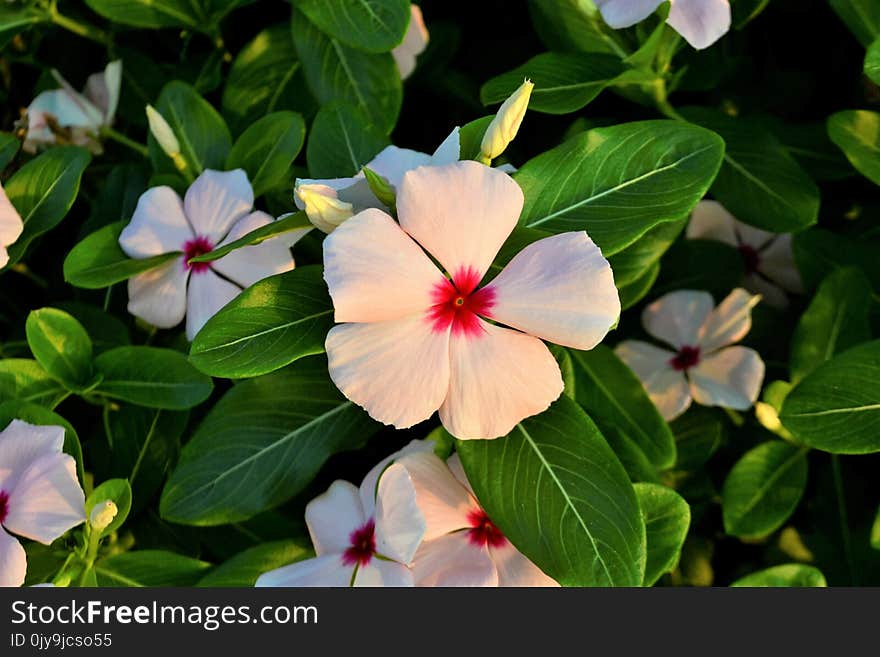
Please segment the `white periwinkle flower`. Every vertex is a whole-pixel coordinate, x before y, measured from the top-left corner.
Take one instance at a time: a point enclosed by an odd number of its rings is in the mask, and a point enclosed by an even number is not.
[[[0,188],[0,269],[6,266],[9,260],[7,251],[7,247],[13,244],[19,237],[23,230],[23,223],[19,214],[8,198],[1,185]]]
[[[709,47],[730,30],[731,22],[731,11],[729,0],[670,0],[672,4],[667,22],[696,49],[703,49]],[[644,20],[654,12],[665,0],[594,0],[604,19],[612,28],[619,29],[629,27]]]
[[[408,29],[401,44],[391,51],[399,70],[402,79],[406,79],[412,74],[416,67],[417,56],[426,49],[429,39],[429,33],[425,25],[421,10],[418,5],[411,4],[411,17]]]

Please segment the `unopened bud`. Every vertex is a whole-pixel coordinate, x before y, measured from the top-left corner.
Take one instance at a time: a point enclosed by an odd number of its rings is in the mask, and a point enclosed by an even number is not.
[[[117,505],[112,500],[106,500],[95,505],[90,513],[89,522],[92,529],[98,532],[104,531],[114,520],[118,513]]]
[[[313,225],[322,231],[329,234],[354,214],[352,204],[339,199],[336,190],[328,186],[319,184],[307,184],[296,187],[295,193],[303,204],[309,220]]]
[[[516,136],[526,112],[534,84],[527,78],[523,83],[501,106],[486,131],[481,143],[481,159],[489,162],[503,153],[509,144]]]
[[[146,113],[151,133],[165,154],[174,161],[175,166],[181,171],[186,168],[186,163],[181,154],[179,143],[171,127],[160,113],[150,105],[146,105]]]

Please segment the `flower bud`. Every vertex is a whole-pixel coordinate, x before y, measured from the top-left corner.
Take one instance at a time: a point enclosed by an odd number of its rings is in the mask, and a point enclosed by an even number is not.
[[[322,231],[329,234],[354,214],[352,204],[342,201],[338,197],[336,190],[328,186],[319,184],[307,184],[296,187],[295,193],[304,206],[309,221],[316,227]]]
[[[488,162],[502,154],[509,144],[515,137],[523,120],[534,84],[527,78],[523,83],[501,106],[486,131],[481,144],[481,156],[483,160]]]
[[[90,513],[89,522],[92,529],[98,532],[102,532],[110,525],[117,515],[118,509],[115,503],[110,500],[105,500],[95,505]]]
[[[146,113],[150,130],[160,147],[173,161],[176,167],[181,171],[186,168],[186,163],[181,154],[179,143],[171,127],[160,113],[150,105],[146,105]]]

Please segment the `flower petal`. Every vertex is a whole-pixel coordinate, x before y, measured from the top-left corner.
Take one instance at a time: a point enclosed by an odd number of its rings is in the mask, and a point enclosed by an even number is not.
[[[714,301],[709,293],[700,291],[680,290],[665,295],[648,305],[642,313],[642,325],[648,333],[678,349],[683,346],[697,346],[701,328],[714,307]]]
[[[664,0],[594,0],[606,23],[613,28],[618,29],[629,27],[643,20],[653,13]]]
[[[186,329],[187,339],[191,341],[211,317],[241,293],[241,288],[217,275],[210,269],[191,274],[187,293],[186,314]]]
[[[641,341],[630,340],[622,342],[615,348],[615,352],[640,379],[651,400],[665,419],[670,420],[680,415],[690,406],[691,396],[687,381],[683,373],[672,368],[669,362],[676,354]]]
[[[429,34],[424,22],[420,6],[411,3],[411,16],[408,28],[401,44],[391,51],[396,63],[402,79],[408,78],[415,69],[417,56],[424,51],[429,40]]]
[[[179,324],[185,317],[187,306],[187,282],[190,276],[184,265],[183,256],[158,267],[130,278],[128,282],[129,303],[128,312],[159,328],[171,328]]]
[[[390,464],[400,461],[408,455],[423,452],[433,453],[434,445],[433,441],[414,439],[404,447],[383,459],[371,469],[363,479],[360,487],[360,491],[373,491],[373,496],[361,495],[365,510],[365,515],[372,516],[375,510],[375,494],[378,489],[378,482],[379,478]]]
[[[30,466],[45,456],[62,453],[65,431],[61,426],[34,425],[14,418],[0,433],[0,486],[9,493],[17,480]]]
[[[462,467],[459,455],[457,453],[453,453],[447,460],[447,465],[453,475],[460,484],[465,487],[473,498],[476,504],[476,497],[472,487]]]
[[[336,480],[326,492],[310,501],[306,507],[305,518],[316,555],[331,554],[342,554],[351,544],[350,535],[367,521],[357,487],[347,481]]]
[[[0,246],[8,246],[14,243],[22,233],[23,229],[23,222],[18,212],[9,200],[7,195],[0,185]]]
[[[13,488],[9,491],[8,514],[2,525],[19,535],[48,545],[73,527],[85,521],[85,497],[77,478],[75,460],[67,454],[56,453],[43,456],[29,466],[17,479]]]
[[[25,581],[27,566],[27,559],[25,551],[19,542],[0,527],[0,587],[21,587]]]
[[[689,371],[690,387],[694,400],[701,404],[709,406],[719,406],[739,410],[746,410],[754,404],[760,391],[765,371],[765,366],[759,354],[752,349],[740,346],[733,346],[721,350],[702,359],[700,363]]]
[[[212,268],[244,288],[246,288],[267,277],[294,269],[295,263],[290,251],[290,245],[307,233],[309,229],[295,231],[296,235],[287,234],[272,238],[258,244],[237,249],[229,254],[211,263]],[[240,220],[234,225],[229,234],[218,246],[223,246],[234,241],[259,228],[273,223],[274,219],[264,212],[253,212]]]
[[[707,354],[727,345],[734,343],[740,340],[747,334],[751,327],[751,309],[760,301],[760,297],[751,294],[744,289],[738,288],[733,291],[710,313],[700,331],[698,341],[703,353]]]
[[[361,498],[372,499],[375,495],[375,533],[377,554],[404,564],[410,563],[425,534],[425,519],[417,504],[416,491],[409,473],[405,467],[397,462],[387,467],[379,479],[377,490],[361,488]]]
[[[186,242],[193,239],[194,235],[184,213],[183,204],[176,192],[171,187],[161,186],[149,189],[140,196],[131,220],[120,235],[119,243],[123,251],[130,257],[139,259],[173,252],[182,251]]]
[[[486,546],[478,546],[469,542],[466,532],[458,532],[439,537],[434,540],[424,542],[416,554],[412,569],[415,585],[421,587],[496,587],[498,583],[498,573]]]
[[[459,127],[455,127],[452,131],[434,152],[432,156],[432,166],[439,166],[453,163],[459,161],[460,157],[460,131]]]
[[[799,294],[804,292],[803,283],[793,255],[792,244],[792,236],[788,234],[778,235],[760,254],[759,272],[788,291]]]
[[[686,230],[686,238],[691,239],[702,239],[718,241],[734,247],[739,247],[739,241],[735,230],[736,220],[732,214],[716,201],[710,200],[704,200],[699,202],[692,214]]]
[[[498,587],[558,587],[559,585],[555,580],[549,577],[508,541],[500,547],[489,547],[489,552],[498,572]]]
[[[332,179],[297,179],[296,187],[307,185],[321,185],[329,187],[337,192],[338,200],[353,204],[355,213],[371,208],[386,210],[385,206],[376,198],[369,186],[368,182],[361,172],[355,177]],[[305,203],[294,193],[294,199],[296,207],[301,210],[305,210]]]
[[[731,9],[728,0],[675,0],[672,4],[667,22],[695,48],[699,50],[709,47],[730,30],[731,22]]]
[[[122,73],[122,63],[120,59],[109,63],[103,72],[90,75],[85,86],[84,95],[103,113],[105,126],[111,124],[118,105]]]
[[[329,372],[333,381],[348,399],[361,406],[376,420],[400,428],[406,428],[428,419],[442,404],[449,387],[449,330],[437,334],[423,316],[413,316],[405,319],[361,324],[345,324],[334,327],[329,333],[326,342]]]
[[[103,118],[102,112],[87,99],[69,87],[41,92],[32,102],[28,108],[29,126],[28,140],[31,138],[30,129],[30,121],[32,114],[36,120],[34,127],[38,129],[45,125],[45,115],[51,115],[60,127],[83,127],[97,130],[100,126]]]
[[[423,167],[405,174],[403,182],[398,190],[397,205],[401,226],[428,251],[433,255],[454,279],[466,272],[476,272],[481,279],[516,224],[523,206],[523,194],[516,182],[505,173],[472,161],[465,161],[439,167]]]
[[[449,393],[440,409],[440,418],[445,428],[458,439],[489,439],[506,435],[522,420],[546,410],[561,394],[564,386],[558,365],[546,346],[537,338],[479,320],[484,334],[475,336],[466,334],[453,336],[450,341],[451,363]]]
[[[324,240],[324,276],[334,303],[336,322],[374,322],[401,318],[418,313],[425,313],[434,303],[433,292],[438,284],[443,284],[445,278],[415,242],[385,212],[370,209],[351,217]]]
[[[196,235],[205,237],[215,244],[225,237],[235,222],[251,211],[254,201],[253,190],[243,168],[230,171],[219,171],[206,169],[193,183],[186,192],[184,200],[185,213]]]
[[[494,302],[489,313],[492,319],[554,343],[578,349],[591,349],[599,343],[618,319],[621,308],[610,265],[585,232],[569,232],[542,239],[529,245],[516,255],[487,288],[494,291]]]
[[[478,506],[468,491],[455,477],[446,463],[432,452],[422,452],[406,455],[398,461],[409,472],[416,490],[418,505],[425,519],[426,527],[424,540],[429,541],[449,533],[470,527],[467,514]]]
[[[354,568],[343,563],[342,556],[337,554],[329,554],[297,562],[265,573],[259,576],[255,583],[255,587],[349,587]]]
[[[354,587],[413,587],[413,577],[409,568],[399,563],[380,560],[374,558],[365,566],[359,568],[355,577]]]
[[[400,187],[404,174],[419,167],[432,164],[432,156],[422,152],[390,145],[386,147],[369,162],[366,166],[383,177],[396,189]]]

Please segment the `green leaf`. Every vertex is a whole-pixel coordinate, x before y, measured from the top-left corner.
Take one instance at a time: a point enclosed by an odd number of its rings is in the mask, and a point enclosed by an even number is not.
[[[880,507],[878,507],[877,513],[875,517],[871,532],[870,539],[871,546],[876,550],[880,550]]]
[[[675,437],[677,450],[677,460],[674,469],[685,471],[696,471],[703,467],[722,444],[725,436],[725,425],[721,420],[716,409],[701,407],[692,407],[688,412],[675,419],[670,425]]]
[[[316,116],[312,126],[307,147],[307,158],[310,174],[317,178],[329,178],[354,176],[389,143],[387,137],[371,123],[370,118],[360,109],[346,102],[335,102],[323,106]]]
[[[792,563],[776,566],[752,573],[733,582],[730,586],[735,587],[826,587],[827,585],[824,575],[817,568],[808,565]]]
[[[376,53],[383,53],[391,50],[402,42],[410,21],[410,0],[301,0],[295,4],[297,9],[303,13],[324,33],[357,50]]]
[[[217,567],[196,583],[200,587],[252,587],[261,574],[314,556],[314,552],[307,541],[284,540],[261,544],[237,554]]]
[[[132,500],[132,492],[129,482],[125,479],[118,478],[108,480],[99,485],[90,493],[85,502],[85,514],[88,521],[95,506],[106,501],[112,501],[117,506],[117,513],[109,525],[101,531],[100,536],[108,536],[120,528],[127,518],[131,508]]]
[[[164,86],[156,103],[156,109],[165,119],[171,127],[179,142],[182,155],[193,175],[197,176],[207,169],[223,170],[231,147],[231,137],[226,123],[217,111],[189,85],[181,81],[173,80]],[[148,138],[150,158],[156,172],[178,173],[172,161],[162,150],[151,133]]]
[[[821,364],[794,387],[785,399],[780,415],[781,422],[797,439],[812,447],[836,454],[862,454],[880,451],[880,433],[876,430],[880,419],[880,340],[874,340],[848,350]]]
[[[323,105],[335,100],[346,100],[362,110],[384,134],[389,134],[397,121],[402,102],[402,84],[394,59],[390,53],[374,54],[357,51],[324,34],[301,13],[294,9],[292,17],[293,38],[306,80],[315,98]]]
[[[512,543],[547,574],[565,586],[640,586],[643,580],[645,561],[645,529],[635,493],[623,468],[595,425],[576,403],[563,396],[547,412],[524,420],[508,436],[494,440],[457,441],[457,450],[468,478],[487,513]]]
[[[139,550],[115,555],[99,560],[95,566],[98,585],[104,587],[176,587],[193,586],[212,568],[212,564],[165,550]]]
[[[102,227],[118,221],[127,222],[131,219],[141,195],[147,190],[148,178],[145,163],[127,163],[114,166],[106,177],[102,179],[99,192],[92,202],[88,219],[82,227],[80,234],[85,235],[93,232]]]
[[[744,274],[743,259],[737,248],[716,241],[684,239],[674,244],[664,256],[661,262],[661,272],[653,291],[656,296],[679,289],[706,290],[716,298],[723,298],[734,288],[741,284]]]
[[[638,280],[657,263],[674,242],[685,226],[685,220],[661,223],[653,228],[628,247],[612,256],[609,260],[613,270],[615,283],[619,288],[630,284]]]
[[[725,480],[722,491],[722,506],[725,531],[730,535],[742,538],[760,538],[778,529],[793,513],[803,495],[808,473],[806,450],[781,441],[769,441],[761,444],[747,452],[733,467]]]
[[[28,344],[36,360],[50,375],[70,389],[76,391],[81,390],[89,385],[93,377],[92,360],[93,352],[91,340],[82,325],[68,313],[52,308],[44,308],[30,312],[26,322],[26,331]]]
[[[305,266],[261,281],[246,290],[207,322],[191,344],[190,361],[202,371],[213,376],[232,378],[251,377],[271,372],[305,356],[323,353],[326,335],[333,325],[333,306],[319,266]]]
[[[792,336],[790,366],[792,383],[797,383],[812,371],[835,354],[869,340],[871,336],[869,317],[872,292],[870,282],[860,270],[855,268],[843,268],[832,272],[821,284],[807,311],[802,315]]]
[[[867,51],[864,64],[864,72],[875,84],[880,84],[880,38],[873,41]]]
[[[534,26],[543,43],[552,50],[568,52],[613,53],[623,57],[626,53],[613,30],[605,24],[593,0],[528,0]]]
[[[85,0],[86,4],[94,11],[110,21],[139,28],[153,28],[180,27],[193,29],[197,31],[206,31],[208,27],[204,22],[205,18],[204,13],[197,11],[200,5],[184,0]]]
[[[721,163],[724,143],[715,134],[696,126],[672,121],[645,121],[591,130],[570,139],[559,146],[527,162],[514,176],[525,193],[525,204],[520,221],[525,226],[555,233],[585,229],[607,257],[622,250],[659,223],[678,220],[689,214],[708,189]]]
[[[17,262],[34,239],[58,225],[73,205],[78,193],[81,177],[91,158],[87,150],[74,146],[59,146],[51,149],[24,165],[4,185],[5,192],[24,222],[24,231],[15,243],[8,248],[10,264]]]
[[[875,289],[880,289],[880,261],[877,257],[876,246],[869,241],[853,239],[827,230],[816,227],[795,235],[793,241],[793,249],[796,262],[802,277],[805,289],[810,290],[816,289],[828,274],[842,267],[858,267],[867,275]]]
[[[309,230],[313,227],[304,211],[288,214],[288,215],[256,229],[235,240],[202,255],[190,258],[189,263],[211,262],[219,259],[240,248],[259,244],[271,238],[296,231]]]
[[[132,259],[125,254],[119,245],[119,237],[127,222],[116,222],[99,229],[74,246],[65,259],[63,267],[65,281],[76,287],[87,289],[101,289],[125,280],[135,275],[158,267],[176,258],[180,257],[181,253],[170,253],[143,259]]]
[[[69,392],[51,376],[37,361],[29,359],[21,359],[5,358],[0,360],[0,403],[13,400],[32,403],[52,409],[68,396]]]
[[[291,182],[290,172],[292,163],[300,151],[305,140],[305,125],[301,116],[293,112],[286,111],[270,114],[258,120],[245,130],[235,143],[228,157],[226,169],[242,168],[246,171],[256,197],[270,189]]]
[[[21,9],[15,9],[9,6],[0,8],[0,35],[11,37],[34,24],[46,21],[47,17],[45,13],[36,8],[28,7]]]
[[[734,118],[706,108],[691,107],[681,111],[685,118],[719,134],[726,143],[724,162],[711,189],[713,196],[738,219],[751,225],[776,233],[795,232],[817,222],[820,198],[817,186],[776,137],[757,122],[742,118]]]
[[[852,110],[839,112],[829,117],[827,125],[829,137],[843,152],[852,165],[863,175],[876,184],[880,185],[880,113],[865,111]]]
[[[84,474],[82,450],[78,436],[72,425],[63,418],[52,411],[36,404],[25,401],[16,400],[0,403],[0,430],[5,429],[13,419],[18,419],[39,426],[58,426],[63,428],[65,432],[63,451],[74,458],[76,465],[77,475],[81,483],[85,481]]]
[[[641,451],[652,465],[659,469],[671,467],[676,461],[675,439],[669,427],[648,397],[640,380],[607,346],[601,345],[589,351],[568,350],[573,360],[576,379],[576,399],[596,423],[606,437],[615,434]]]
[[[856,37],[863,46],[867,46],[880,36],[880,6],[873,0],[829,0],[829,4]]]
[[[127,325],[121,320],[96,306],[78,301],[69,301],[56,304],[59,309],[69,313],[83,325],[92,341],[95,354],[101,353],[107,349],[132,344]]]
[[[460,128],[459,132],[460,152],[459,160],[475,160],[479,158],[481,151],[481,146],[482,140],[489,125],[496,116],[490,115],[469,122]]]
[[[96,392],[105,396],[142,406],[172,410],[186,410],[199,404],[209,397],[213,388],[212,380],[195,369],[183,354],[167,349],[142,346],[123,346],[103,353],[95,359],[95,368],[104,377]]]
[[[482,86],[480,96],[482,103],[486,105],[503,102],[529,77],[535,85],[528,104],[530,110],[552,114],[568,114],[581,109],[593,100],[627,68],[616,55],[588,54],[570,54],[549,52],[537,55],[524,64],[508,72],[491,79]]]
[[[0,132],[0,170],[4,169],[16,157],[21,145],[21,141],[12,134],[5,132]]]
[[[647,560],[643,586],[653,586],[663,574],[670,572],[677,566],[690,524],[691,516],[689,505],[680,495],[667,487],[649,483],[636,483],[634,487],[645,520],[647,545]]]
[[[378,427],[358,408],[341,395],[328,377],[325,359],[310,359],[268,376],[248,380],[233,387],[210,411],[182,452],[180,461],[164,490],[160,505],[161,516],[173,522],[195,525],[217,525],[240,521],[277,506],[302,491],[330,456],[338,452],[361,447]]]
[[[656,281],[661,270],[660,263],[653,263],[640,277],[628,284],[620,287],[618,289],[622,310],[626,310],[634,306],[646,296],[651,290]]]

